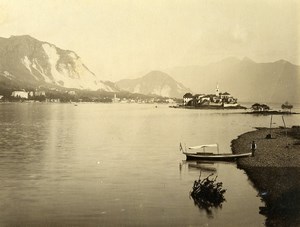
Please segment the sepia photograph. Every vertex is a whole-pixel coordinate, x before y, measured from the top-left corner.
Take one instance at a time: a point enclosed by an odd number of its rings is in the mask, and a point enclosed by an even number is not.
[[[0,227],[42,226],[114,226],[243,227],[293,227],[300,226],[300,1],[295,0],[5,0],[0,0]]]

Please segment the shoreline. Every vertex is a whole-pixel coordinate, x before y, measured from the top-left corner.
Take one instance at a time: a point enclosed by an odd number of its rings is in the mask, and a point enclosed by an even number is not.
[[[295,112],[291,112],[283,111],[271,110],[273,111],[260,111],[246,112],[242,114],[250,114],[259,116],[260,115],[287,115],[300,114],[300,113]]]
[[[172,105],[174,106],[169,106],[169,108],[180,109],[199,110],[242,110],[246,111],[251,108],[249,108],[240,105],[236,106],[230,106],[226,107],[218,106],[196,106],[198,107],[192,106],[188,106]],[[260,116],[261,115],[287,115],[300,114],[300,113],[296,112],[285,111],[279,110],[270,110],[268,111],[254,111],[242,112],[239,114],[248,114]]]
[[[246,110],[247,108],[248,107],[240,106],[242,105],[232,106],[227,106],[211,105],[190,106],[178,105],[173,106],[175,105],[171,106],[169,106],[169,108],[186,109],[202,109],[206,110],[217,109],[241,109]]]
[[[247,132],[239,136],[231,142],[232,152],[238,154],[250,151],[250,145],[252,141],[256,141],[257,147],[254,157],[245,158],[237,160],[237,166],[245,171],[253,185],[258,190],[258,194],[265,203],[265,207],[260,207],[260,213],[267,217],[266,226],[296,226],[300,224],[300,142],[300,127],[285,128],[274,128],[270,130],[269,128],[258,128],[254,131]],[[268,134],[271,134],[271,139],[266,139]]]

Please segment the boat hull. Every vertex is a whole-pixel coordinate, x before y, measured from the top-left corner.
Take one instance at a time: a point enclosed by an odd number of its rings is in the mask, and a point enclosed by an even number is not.
[[[186,156],[186,160],[202,160],[219,161],[234,161],[240,158],[248,157],[252,155],[251,151],[250,153],[238,154],[210,154],[206,155],[204,154],[200,154],[184,153]]]

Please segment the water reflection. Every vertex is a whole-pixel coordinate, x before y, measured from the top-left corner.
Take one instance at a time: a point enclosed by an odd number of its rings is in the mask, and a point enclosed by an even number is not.
[[[225,190],[219,193],[222,188],[218,188],[223,186],[221,182],[214,184],[217,178],[211,179],[210,177],[217,172],[217,163],[211,161],[207,161],[201,160],[202,161],[190,160],[183,160],[179,165],[181,173],[183,167],[187,166],[189,171],[194,171],[199,173],[199,179],[194,181],[194,184],[191,191],[189,192],[190,198],[194,200],[194,205],[198,207],[200,211],[204,211],[208,219],[209,218],[213,218],[218,211],[222,209],[222,203],[227,200],[223,196]],[[204,185],[204,188],[199,186]],[[223,162],[218,162],[219,164]],[[200,179],[202,175],[202,180]]]
[[[217,170],[215,166],[214,167],[214,162],[197,161],[195,162],[188,162],[188,167],[192,169],[197,169],[203,172],[216,172]]]
[[[49,225],[84,225],[129,226],[198,226],[204,223],[214,226],[238,226],[242,224],[259,226],[264,221],[264,217],[258,214],[258,207],[263,203],[256,197],[257,193],[249,183],[244,172],[237,169],[235,164],[210,163],[179,163],[184,158],[177,148],[178,141],[185,141],[190,144],[209,143],[218,141],[222,150],[230,152],[230,141],[238,135],[253,128],[253,116],[243,115],[220,115],[196,111],[174,110],[163,106],[157,109],[147,105],[137,105],[81,104],[76,107],[71,104],[0,104],[0,156],[1,185],[0,192],[0,225],[7,226],[34,225],[38,226]],[[199,177],[200,169],[203,177],[212,172],[216,173],[226,189],[226,202],[222,207],[222,212],[212,209],[214,218],[207,218],[206,211],[200,212],[187,196],[195,179]],[[264,119],[260,124],[255,121],[256,125],[264,126]],[[237,126],[231,126],[235,121]],[[242,209],[247,204],[248,209]]]
[[[46,154],[45,149],[48,138],[48,123],[45,117],[48,113],[47,108],[43,108],[30,104],[23,103],[18,105],[12,104],[5,104],[1,105],[0,117],[1,121],[0,140],[0,156],[1,188],[0,199],[1,217],[2,221],[9,220],[14,220],[16,215],[21,214],[22,204],[35,203],[39,200],[38,194],[41,188],[41,182],[44,178],[43,173]]]
[[[297,178],[295,182],[295,176],[300,176],[300,168],[296,167],[262,167],[256,170],[262,172],[265,177],[265,181],[264,186],[270,190],[266,190],[262,185],[259,185],[259,192],[257,196],[261,198],[261,200],[265,202],[265,206],[259,206],[259,212],[267,217],[266,224],[268,226],[298,226],[300,222],[300,182]],[[275,185],[272,181],[272,178],[276,180]]]
[[[214,177],[212,173],[206,177],[201,179],[201,172],[199,178],[199,179],[194,181],[193,188],[192,186],[192,190],[190,193],[191,198],[194,200],[194,204],[201,210],[205,210],[206,213],[208,218],[212,218],[214,217],[213,212],[214,211],[222,208],[222,203],[227,200],[225,200],[224,194],[227,190],[223,188],[223,183],[217,181],[217,176]]]
[[[199,200],[193,198],[194,204],[194,205],[198,207],[200,211],[204,211],[206,214],[207,218],[210,218],[211,219],[215,217],[216,213],[218,213],[218,211],[222,209],[222,204],[213,206],[208,206],[204,203]]]
[[[35,110],[34,106],[27,104],[21,104],[19,105],[7,105],[8,109],[1,110],[0,114],[1,124],[0,136],[1,156],[0,163],[14,163],[14,166],[9,166],[13,168],[3,170],[6,171],[13,171],[18,172],[20,169],[23,173],[27,168],[35,168],[34,166],[41,163],[41,162],[44,157],[44,150],[46,142],[48,138],[48,125],[46,119],[39,117],[46,115],[46,109],[40,108],[39,110]],[[31,162],[30,166],[24,165]],[[9,108],[13,109],[12,114]]]

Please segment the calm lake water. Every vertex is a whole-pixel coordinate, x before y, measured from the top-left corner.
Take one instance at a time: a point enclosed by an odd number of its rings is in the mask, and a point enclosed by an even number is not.
[[[165,105],[156,105],[144,104],[80,104],[76,106],[71,104],[23,103],[1,103],[0,108],[0,184],[0,226],[44,226],[48,225],[77,226],[264,226],[265,217],[259,214],[259,206],[264,206],[244,171],[237,169],[234,163],[216,163],[210,166],[216,169],[215,174],[227,190],[222,208],[212,209],[212,213],[199,209],[189,195],[194,181],[198,179],[200,173],[199,169],[189,167],[179,149],[179,142],[186,143],[188,146],[219,142],[221,152],[231,152],[230,142],[240,134],[252,130],[254,126],[269,127],[270,116],[257,116],[237,114],[242,111],[172,109]],[[299,115],[284,117],[288,127],[299,123]],[[281,116],[274,116],[273,120],[277,126],[283,125]],[[202,177],[211,173],[202,171]]]

